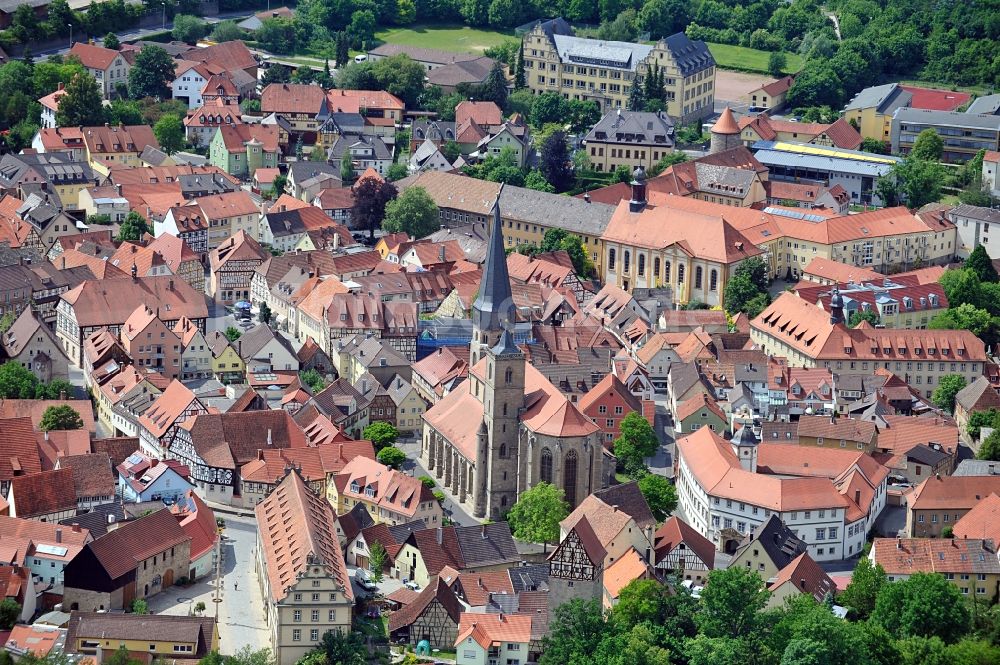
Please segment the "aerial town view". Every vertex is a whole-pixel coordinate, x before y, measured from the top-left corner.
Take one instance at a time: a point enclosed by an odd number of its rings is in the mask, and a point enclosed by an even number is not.
[[[0,665],[1000,665],[1000,0],[297,0],[43,0],[0,0]]]

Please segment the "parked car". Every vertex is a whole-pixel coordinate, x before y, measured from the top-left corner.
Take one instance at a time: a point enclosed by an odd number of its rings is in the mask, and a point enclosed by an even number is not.
[[[358,569],[355,576],[358,584],[362,589],[369,591],[377,591],[377,585],[371,579],[368,573],[362,569]]]

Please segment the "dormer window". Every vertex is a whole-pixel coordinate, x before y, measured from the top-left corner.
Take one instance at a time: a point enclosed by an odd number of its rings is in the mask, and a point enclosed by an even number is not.
[[[360,492],[360,488],[359,484],[355,481],[354,480],[351,484],[350,488],[352,493],[358,493]]]
[[[375,491],[373,486],[370,485],[366,487],[365,492],[366,497],[370,498],[374,498],[375,496]]]

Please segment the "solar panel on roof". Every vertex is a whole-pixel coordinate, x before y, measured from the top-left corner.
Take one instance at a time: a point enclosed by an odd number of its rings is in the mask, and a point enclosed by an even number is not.
[[[58,556],[64,556],[68,553],[68,548],[60,546],[41,544],[36,546],[36,552],[49,555]]]

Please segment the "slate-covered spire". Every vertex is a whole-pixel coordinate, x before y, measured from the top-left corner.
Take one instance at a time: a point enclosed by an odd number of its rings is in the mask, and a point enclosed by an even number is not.
[[[499,203],[503,186],[502,184],[493,209],[493,222],[479,292],[472,308],[472,320],[474,328],[480,331],[499,331],[506,325],[513,323],[515,311],[511,293],[510,280],[507,268]]]

